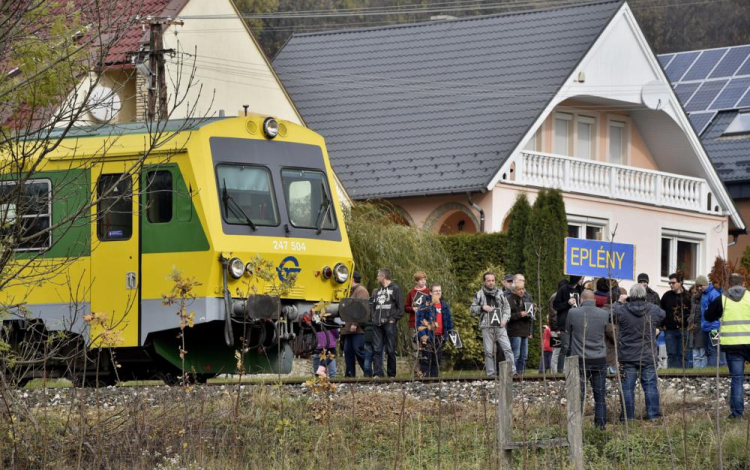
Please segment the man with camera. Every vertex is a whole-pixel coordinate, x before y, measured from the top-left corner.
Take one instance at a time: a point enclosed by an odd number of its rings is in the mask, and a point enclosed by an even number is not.
[[[496,285],[496,275],[491,272],[486,272],[483,276],[483,287],[477,292],[471,307],[471,315],[479,318],[479,326],[482,332],[486,372],[489,377],[496,374],[495,367],[496,357],[495,348],[498,344],[504,355],[506,361],[511,363],[513,374],[516,375],[516,366],[510,341],[505,327],[510,317],[510,307],[503,292]]]

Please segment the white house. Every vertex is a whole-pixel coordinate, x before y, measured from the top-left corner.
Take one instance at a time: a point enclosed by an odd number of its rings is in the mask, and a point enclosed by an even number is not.
[[[498,15],[375,28],[294,35],[274,60],[274,66],[308,125],[326,137],[334,169],[353,200],[382,199],[398,207],[406,222],[445,233],[501,230],[508,225],[507,215],[518,194],[527,193],[532,203],[541,187],[562,189],[572,238],[609,239],[636,245],[636,270],[650,274],[652,287],[666,291],[668,274],[681,268],[689,279],[708,271],[716,255],[726,255],[729,229],[745,231],[745,225],[705,152],[658,61],[639,28],[627,3],[609,1],[589,4]]]

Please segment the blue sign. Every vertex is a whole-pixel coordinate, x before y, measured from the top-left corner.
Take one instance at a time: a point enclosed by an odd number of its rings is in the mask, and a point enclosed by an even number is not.
[[[612,243],[604,241],[589,240],[574,238],[566,238],[565,273],[569,275],[600,277],[608,277],[625,280],[635,280],[635,246],[630,244]]]
[[[297,259],[293,256],[289,256],[284,259],[276,269],[278,274],[279,280],[283,282],[288,282],[290,274],[295,274],[300,272],[299,263]],[[294,267],[287,267],[288,262],[289,263],[293,264]]]

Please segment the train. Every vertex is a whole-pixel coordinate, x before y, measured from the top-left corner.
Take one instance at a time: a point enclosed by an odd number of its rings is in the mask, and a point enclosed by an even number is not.
[[[7,345],[1,365],[5,376],[20,384],[39,377],[66,377],[79,384],[111,384],[117,381],[159,379],[173,384],[188,372],[198,383],[224,373],[290,373],[295,342],[299,342],[317,307],[333,314],[348,295],[354,264],[345,227],[343,209],[323,137],[303,126],[266,116],[250,116],[91,126],[56,131],[48,138],[60,144],[47,148],[33,170],[22,165],[0,176],[5,194],[16,194],[0,205],[3,226],[24,223],[23,236],[15,246],[5,272],[13,273],[0,292],[3,343]]]

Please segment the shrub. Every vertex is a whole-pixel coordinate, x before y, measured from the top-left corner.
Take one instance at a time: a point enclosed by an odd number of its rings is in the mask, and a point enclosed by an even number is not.
[[[471,286],[478,274],[483,272],[487,266],[505,267],[507,258],[507,235],[501,232],[491,233],[461,234],[441,237],[441,241],[450,255],[457,283],[457,301],[470,303],[476,290]],[[506,270],[502,269],[497,273],[499,282]]]
[[[397,224],[397,213],[388,204],[356,203],[345,213],[346,225],[356,269],[360,272],[364,286],[371,292],[377,285],[376,273],[379,268],[386,267],[391,270],[393,279],[402,289],[404,299],[413,285],[413,276],[416,271],[425,271],[428,276],[428,283],[441,283],[443,295],[453,307],[457,294],[457,286],[452,265],[452,257],[441,241],[441,235],[423,229]],[[399,347],[403,353],[410,338],[407,320],[401,320],[399,324]]]

